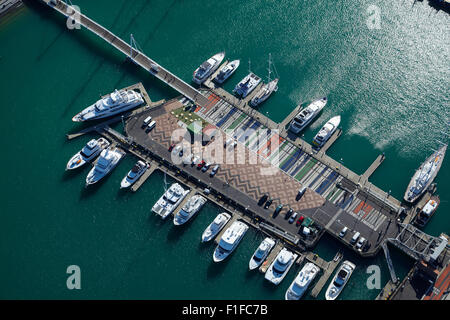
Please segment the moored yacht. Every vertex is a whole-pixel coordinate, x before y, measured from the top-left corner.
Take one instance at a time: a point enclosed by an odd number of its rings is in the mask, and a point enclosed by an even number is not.
[[[260,77],[255,74],[251,72],[237,84],[233,90],[233,93],[237,96],[241,98],[244,98],[254,90],[262,80]]]
[[[320,271],[319,267],[309,262],[305,264],[305,265],[298,274],[286,292],[285,296],[285,300],[299,300],[303,295],[311,283]]]
[[[297,134],[301,131],[315,119],[320,112],[325,106],[327,102],[327,98],[325,97],[314,101],[305,108],[298,113],[292,121],[289,127],[289,130],[296,134]]]
[[[230,219],[232,217],[227,213],[223,212],[216,216],[216,218],[211,223],[204,231],[202,235],[202,242],[206,242],[209,241],[217,235],[223,228]]]
[[[109,147],[109,148],[102,151],[98,160],[94,167],[91,169],[86,178],[86,185],[92,185],[100,180],[114,169],[122,158],[125,156],[125,152],[118,148],[113,148]]]
[[[145,162],[141,160],[139,160],[122,180],[120,188],[127,188],[129,187],[137,181],[145,172],[148,168],[149,167],[148,163]]]
[[[173,221],[174,225],[181,225],[185,223],[189,220],[197,213],[198,213],[203,206],[206,202],[206,199],[202,196],[197,194],[188,199],[188,200],[174,217]]]
[[[299,255],[290,251],[285,248],[283,248],[278,254],[267,270],[265,274],[265,279],[271,282],[277,286],[284,278],[294,263],[298,256]]]
[[[214,262],[218,262],[222,261],[230,255],[234,250],[240,242],[247,231],[249,227],[244,223],[240,221],[234,221],[232,225],[227,229],[226,229],[219,242],[214,252],[213,259]]]
[[[152,211],[159,215],[163,219],[167,218],[176,208],[189,192],[189,189],[185,190],[179,183],[173,183],[155,204],[152,208]]]
[[[66,166],[66,170],[72,170],[78,168],[82,166],[88,162],[90,162],[96,158],[100,154],[102,150],[106,149],[111,144],[104,138],[102,137],[98,139],[93,139],[88,142],[84,147],[69,160]]]
[[[278,87],[277,86],[279,80],[280,79],[276,78],[273,80],[271,80],[271,72],[272,74],[271,67],[272,63],[271,58],[271,54],[269,54],[269,58],[268,63],[269,63],[268,72],[268,76],[267,83],[264,83],[260,89],[251,100],[250,103],[251,106],[255,107],[257,106],[269,98],[269,97],[272,93],[277,91]]]
[[[326,291],[325,296],[326,300],[335,300],[339,295],[342,291],[349,279],[356,266],[352,262],[348,261],[344,261],[340,267]]]
[[[140,105],[144,103],[144,100],[141,94],[133,90],[115,90],[114,92],[99,100],[94,104],[88,107],[73,117],[72,120],[75,122],[80,122],[84,121],[89,120],[99,119],[111,116],[127,111]]]
[[[415,202],[427,189],[431,184],[439,171],[442,164],[447,149],[447,145],[443,145],[440,149],[435,152],[429,157],[425,161],[419,168],[415,173],[410,182],[404,196],[404,200],[410,203]]]
[[[194,72],[193,77],[193,81],[197,84],[202,84],[211,74],[215,72],[224,58],[225,54],[225,52],[221,52],[216,54],[200,65]]]
[[[215,82],[219,84],[221,84],[224,82],[236,71],[240,64],[240,60],[235,60],[228,63],[224,66],[221,68],[219,72],[213,80]]]
[[[440,200],[438,196],[432,196],[430,199],[419,212],[416,218],[415,223],[418,227],[423,227],[426,225],[437,209],[440,203]]]
[[[316,135],[313,140],[313,143],[315,147],[319,148],[323,146],[337,129],[339,125],[341,120],[341,116],[335,116],[328,121]]]
[[[252,270],[258,268],[267,257],[275,245],[275,241],[271,238],[268,237],[263,240],[254,253],[251,258],[249,262],[249,269]]]

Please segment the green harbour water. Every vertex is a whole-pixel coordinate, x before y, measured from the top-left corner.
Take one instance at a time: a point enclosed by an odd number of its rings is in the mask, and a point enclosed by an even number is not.
[[[75,172],[64,172],[67,161],[94,135],[67,141],[65,135],[85,126],[71,122],[72,116],[104,94],[141,81],[153,100],[174,98],[178,93],[125,59],[123,55],[86,30],[67,30],[65,18],[43,5],[27,0],[21,12],[0,20],[0,92],[3,123],[0,127],[2,183],[0,187],[0,299],[281,299],[300,268],[294,266],[279,287],[270,286],[261,273],[248,271],[248,260],[264,236],[251,229],[231,257],[225,263],[215,264],[212,260],[214,244],[200,244],[200,237],[204,229],[221,210],[209,202],[189,225],[178,228],[151,213],[151,208],[163,192],[164,174],[157,172],[135,193],[119,191],[119,182],[137,160],[128,154],[108,178],[91,188],[84,188],[88,167]],[[321,125],[334,115],[341,114],[343,134],[327,153],[361,175],[380,153],[386,153],[386,160],[369,180],[400,200],[414,171],[433,150],[449,118],[449,15],[431,8],[427,2],[366,0],[316,1],[222,1],[72,0],[83,12],[125,40],[132,34],[146,54],[189,83],[194,69],[214,53],[225,50],[229,59],[241,59],[241,66],[223,87],[229,92],[248,71],[247,61],[251,58],[251,70],[266,77],[267,59],[270,52],[280,77],[279,89],[259,110],[276,121],[282,121],[298,103],[327,95],[329,101],[321,115],[305,132],[305,140],[310,141]],[[339,299],[374,299],[380,291],[366,289],[367,267],[374,264],[381,266],[382,286],[390,279],[383,253],[374,258],[362,259],[345,249],[343,257],[356,263],[357,268]],[[438,211],[424,230],[433,235],[450,232],[450,164],[447,156],[436,180],[441,201]],[[331,260],[342,245],[325,235],[314,251],[327,260]],[[397,275],[403,278],[414,262],[400,251],[390,249]],[[68,290],[66,269],[70,264],[81,267],[82,290]],[[373,4],[380,9],[381,29],[369,29],[367,8]],[[317,298],[324,299],[324,289]]]

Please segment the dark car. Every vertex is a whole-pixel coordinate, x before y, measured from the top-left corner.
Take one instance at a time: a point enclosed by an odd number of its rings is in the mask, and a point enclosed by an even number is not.
[[[298,214],[298,212],[294,212],[290,218],[288,222],[291,224],[294,222]]]
[[[206,163],[202,168],[201,170],[202,172],[206,172],[209,168],[210,167],[210,163]]]
[[[300,226],[304,220],[304,216],[300,216],[296,223],[297,226]]]
[[[198,170],[202,169],[202,168],[206,163],[203,159],[199,164],[198,162],[197,168]]]
[[[283,208],[283,205],[281,204],[277,206],[272,216],[272,218],[276,218]]]
[[[171,144],[168,150],[170,153],[172,151],[175,146],[175,144]]]
[[[267,209],[270,207],[273,201],[272,199],[269,199],[265,204],[264,208]]]
[[[286,212],[285,217],[286,220],[289,219],[289,218],[292,214],[293,213],[293,209],[292,208],[290,209]]]
[[[266,202],[268,198],[268,194],[264,194],[260,199],[258,202],[259,207],[260,206]]]
[[[216,174],[219,169],[219,165],[215,165],[217,166],[214,166],[210,174],[211,178],[212,177]]]

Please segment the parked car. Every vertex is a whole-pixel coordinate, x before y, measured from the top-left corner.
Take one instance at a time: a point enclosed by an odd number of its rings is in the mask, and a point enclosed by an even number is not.
[[[172,152],[173,148],[174,150],[175,144],[171,144],[169,147],[168,151],[171,152]]]
[[[202,168],[206,163],[203,159],[199,164],[198,162],[197,168],[198,170],[202,169]]]
[[[220,166],[218,164],[213,167],[211,172],[210,175],[212,177],[216,174],[219,169]]]
[[[293,214],[293,209],[291,208],[286,212],[285,217],[286,220],[290,218],[289,217]]]
[[[357,243],[356,245],[356,249],[359,251],[361,251],[364,244],[366,240],[364,237],[361,237]]]
[[[277,206],[273,214],[273,218],[274,218],[280,213],[283,208],[283,205],[281,204]]]
[[[201,171],[204,172],[206,172],[209,168],[211,164],[208,162],[202,167]]]
[[[269,199],[265,204],[264,208],[267,209],[270,207],[273,201],[272,199]]]
[[[289,219],[288,221],[291,225],[293,223],[298,215],[298,212],[294,212]]]
[[[267,200],[268,198],[268,194],[265,194],[259,199],[258,204],[259,206],[263,205]]]
[[[346,227],[344,227],[339,234],[340,237],[343,238],[347,232],[348,230],[348,228]]]
[[[307,189],[307,188],[308,187],[304,186],[300,188],[296,197],[296,199],[298,202],[305,193]]]
[[[299,226],[303,223],[304,219],[304,216],[300,216],[296,223],[297,226]]]

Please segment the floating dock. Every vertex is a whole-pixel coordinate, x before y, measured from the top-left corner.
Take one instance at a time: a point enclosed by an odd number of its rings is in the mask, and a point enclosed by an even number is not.
[[[261,273],[265,273],[276,257],[283,248],[284,247],[282,243],[281,242],[277,242],[275,246],[271,251],[267,258],[266,259],[262,264],[259,269],[259,270]]]
[[[157,168],[157,166],[154,162],[150,162],[149,165],[150,165],[149,167],[143,175],[131,186],[131,190],[132,192],[136,192],[143,184],[154,172]]]
[[[217,245],[220,241],[220,240],[225,232],[234,222],[238,220],[239,216],[236,214],[231,214],[231,217],[227,223],[222,229],[216,237],[215,237],[214,241]]]
[[[322,269],[323,273],[314,287],[309,294],[313,297],[316,298],[323,288],[334,271],[341,261],[343,257],[342,253],[338,253],[332,261],[327,262],[321,258],[317,255],[311,252],[306,254],[305,258]]]

